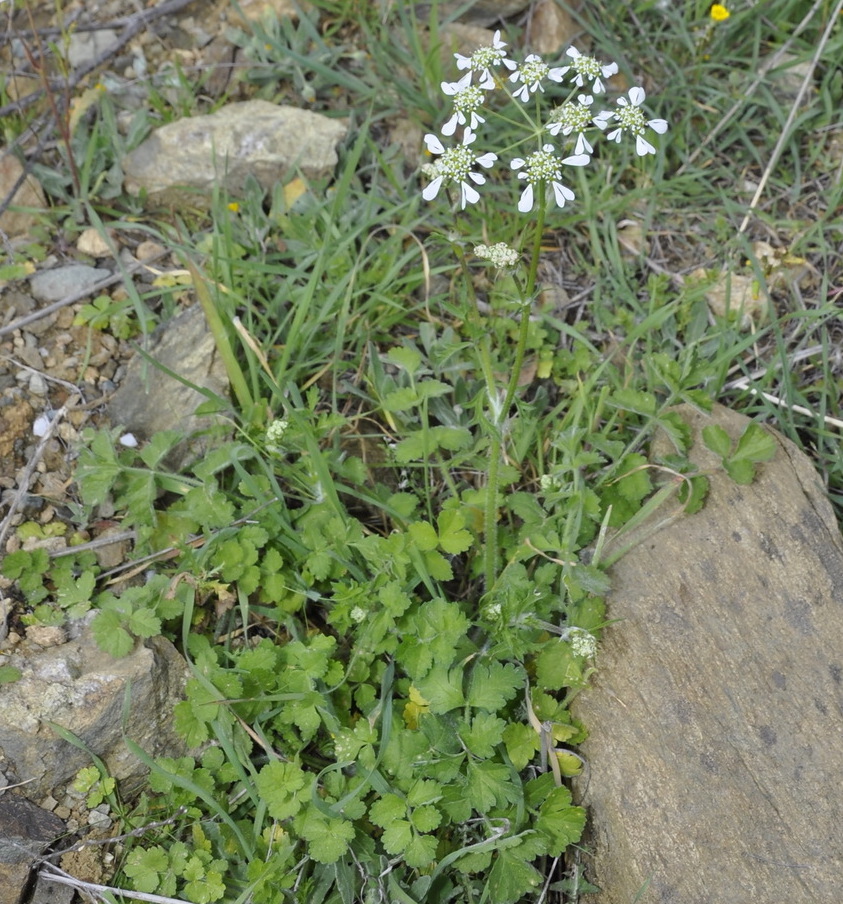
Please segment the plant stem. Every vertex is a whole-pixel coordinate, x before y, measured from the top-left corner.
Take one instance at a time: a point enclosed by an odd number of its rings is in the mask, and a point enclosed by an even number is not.
[[[513,367],[502,405],[498,414],[492,418],[493,433],[491,440],[484,515],[485,548],[484,553],[484,574],[486,593],[491,590],[496,580],[498,563],[497,498],[499,487],[499,473],[503,447],[504,425],[515,396],[524,360],[529,329],[529,312],[536,285],[538,266],[546,212],[546,196],[543,187],[539,190],[539,207],[534,229],[532,252],[529,264],[527,282],[521,298],[521,320]],[[495,403],[491,402],[494,414]]]

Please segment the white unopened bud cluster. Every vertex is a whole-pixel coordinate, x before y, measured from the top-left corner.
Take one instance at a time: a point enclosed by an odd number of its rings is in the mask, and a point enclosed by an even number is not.
[[[478,258],[489,261],[492,265],[498,269],[505,270],[512,269],[517,266],[519,259],[519,253],[505,243],[501,242],[491,245],[480,244],[474,247],[474,253]]]
[[[284,450],[281,444],[284,435],[288,429],[289,423],[286,418],[273,420],[268,426],[266,432],[266,447],[268,451],[274,454],[279,454]]]

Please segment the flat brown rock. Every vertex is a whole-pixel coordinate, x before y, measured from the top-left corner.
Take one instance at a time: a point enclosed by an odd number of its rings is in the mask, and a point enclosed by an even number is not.
[[[591,736],[582,749],[590,767],[577,784],[578,800],[589,808],[593,857],[589,876],[603,891],[590,899],[601,904],[710,904],[715,901],[744,904],[836,904],[843,899],[843,792],[843,541],[813,465],[791,442],[774,433],[779,449],[750,486],[737,486],[718,468],[717,457],[697,441],[691,456],[701,467],[714,470],[706,507],[647,536],[614,567],[608,617],[616,621],[604,634],[595,681],[574,702],[575,715],[587,724]],[[718,407],[712,417],[684,409],[697,437],[706,423],[719,423],[735,439],[749,423],[745,417]]]

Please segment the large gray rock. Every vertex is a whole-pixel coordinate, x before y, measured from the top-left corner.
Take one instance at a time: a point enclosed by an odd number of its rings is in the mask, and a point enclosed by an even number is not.
[[[608,627],[600,650],[596,680],[574,700],[574,714],[588,725],[590,737],[582,749],[590,767],[576,785],[578,801],[589,808],[593,849],[592,878],[603,890],[595,899],[601,904],[709,904],[713,901],[752,904],[836,904],[843,899],[843,792],[843,541],[815,468],[793,444],[774,433],[779,449],[751,486],[737,486],[718,468],[717,458],[698,441],[691,456],[702,468],[713,469],[710,494],[704,509],[646,536],[613,568]],[[719,422],[735,439],[748,423],[743,416],[718,408],[712,418],[690,410],[682,412],[697,434],[706,423]]]
[[[0,792],[0,900],[6,904],[17,904],[22,900],[24,891],[28,884],[36,859],[68,830],[58,817],[34,804],[12,791]]]
[[[145,189],[154,203],[196,203],[209,200],[216,186],[224,186],[235,195],[241,193],[250,175],[268,189],[300,172],[307,178],[324,178],[330,175],[337,163],[336,145],[347,135],[348,122],[289,106],[279,106],[260,99],[229,104],[212,114],[181,119],[158,129],[123,161],[126,191],[134,195]],[[185,193],[184,186],[194,191]]]
[[[207,399],[196,387],[207,389],[225,398],[228,394],[228,383],[226,372],[200,306],[196,304],[186,309],[170,321],[160,325],[153,334],[148,352],[150,356],[163,367],[159,368],[141,355],[132,358],[118,389],[109,403],[108,412],[111,422],[137,434],[139,439],[150,439],[157,431],[178,430],[185,438],[166,459],[168,466],[176,468],[204,453],[213,441],[212,434],[225,429],[222,421],[209,416],[197,417],[193,412]],[[178,374],[185,382],[173,378],[168,371]]]
[[[122,790],[130,792],[147,770],[126,746],[122,734],[125,691],[131,685],[130,709],[125,734],[152,755],[179,755],[185,748],[172,729],[172,713],[175,703],[182,699],[188,671],[186,663],[170,642],[160,636],[136,647],[128,656],[116,660],[98,648],[86,626],[77,637],[47,648],[25,642],[14,649],[6,663],[20,668],[22,679],[0,686],[0,771],[10,785],[22,782],[27,797],[38,801],[70,783],[80,768],[91,765],[90,755],[58,736],[49,723],[63,726],[82,740],[88,749],[105,761],[111,775],[122,781]]]

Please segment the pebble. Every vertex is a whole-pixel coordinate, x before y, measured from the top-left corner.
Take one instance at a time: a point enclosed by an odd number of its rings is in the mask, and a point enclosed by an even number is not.
[[[33,295],[40,300],[46,302],[55,302],[87,290],[97,283],[111,276],[111,271],[101,268],[96,268],[81,264],[74,264],[38,272],[30,281],[30,287]]]
[[[39,373],[30,373],[28,381],[28,386],[29,390],[33,395],[42,396],[46,396],[48,391],[47,383],[43,376]]]

